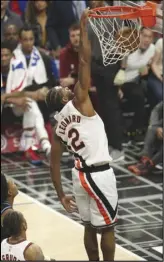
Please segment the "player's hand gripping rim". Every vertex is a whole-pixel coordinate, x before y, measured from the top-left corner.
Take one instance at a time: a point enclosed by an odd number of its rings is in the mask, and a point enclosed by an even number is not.
[[[61,202],[63,206],[66,210],[67,212],[71,213],[77,211],[77,207],[75,202],[72,196],[65,196],[61,198]]]
[[[89,8],[90,7],[86,8],[83,12],[81,16],[81,25],[85,26],[87,22],[88,16],[91,11],[90,12]]]

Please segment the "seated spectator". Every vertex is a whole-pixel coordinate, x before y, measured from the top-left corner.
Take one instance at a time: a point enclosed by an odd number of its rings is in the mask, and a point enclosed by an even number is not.
[[[5,26],[4,31],[4,40],[11,41],[9,40],[17,42],[18,45],[19,39],[19,31],[16,25],[12,24],[7,24],[9,25]]]
[[[37,245],[27,240],[26,232],[27,230],[27,223],[22,213],[21,213],[17,211],[10,211],[5,217],[3,222],[5,227],[9,229],[8,230],[10,236],[8,239],[4,239],[1,243],[1,261],[7,261],[5,260],[12,261],[41,261],[45,260],[43,253],[40,247]]]
[[[28,0],[10,0],[10,4],[9,7],[10,5],[10,10],[15,13],[21,16],[24,14]]]
[[[71,25],[78,21],[78,17],[75,11],[75,9],[73,1],[52,1],[50,5],[48,10],[48,14],[47,25],[46,24],[48,39],[49,39],[52,52],[54,59],[59,59],[60,49],[63,47],[69,42],[69,29]]]
[[[2,112],[4,102],[4,98],[6,91],[6,87],[7,79],[9,71],[10,62],[13,55],[12,53],[15,48],[17,45],[17,43],[13,41],[9,40],[10,41],[5,41],[1,43],[1,114]]]
[[[36,45],[39,49],[39,50],[44,52],[48,55],[50,55],[50,45],[48,39],[46,30],[47,16],[48,8],[50,4],[50,1],[35,1],[29,0],[27,4],[25,16],[24,14],[24,21],[32,27],[35,35],[35,47]],[[60,78],[59,77],[57,66],[53,58],[52,59],[52,63],[51,61],[53,73],[56,79]]]
[[[78,55],[80,40],[80,28],[79,24],[73,24],[69,29],[69,35],[70,43],[68,43],[66,47],[62,49],[60,55],[59,59],[60,65],[60,83],[63,87],[67,87],[66,86],[72,89],[72,91],[77,80],[78,72]]]
[[[8,76],[7,82],[6,93],[11,93],[17,91],[27,90],[34,91],[44,86],[53,86],[53,79],[51,67],[51,63],[48,63],[49,61],[47,57],[45,59],[45,55],[41,54],[34,45],[34,35],[32,29],[29,27],[24,27],[20,33],[20,44],[14,52],[14,57],[11,61],[10,66],[10,70]],[[50,143],[48,139],[48,135],[44,127],[44,122],[43,117],[40,111],[36,102],[32,100],[26,100],[26,102],[20,98],[10,98],[6,102],[13,104],[12,110],[16,116],[23,115],[23,128],[24,130],[22,138],[22,149],[24,149],[26,156],[32,164],[37,164],[41,162],[32,149],[33,141],[33,135],[36,129],[37,136],[43,150],[48,157],[51,148]]]
[[[156,46],[156,51],[152,62],[151,67],[152,72],[150,74],[148,78],[148,92],[150,91],[153,98],[154,102],[155,105],[161,101],[162,101],[163,97],[163,38],[161,38],[157,41]]]
[[[4,39],[4,29],[8,24],[12,24],[16,25],[19,30],[23,25],[23,23],[20,17],[16,14],[9,10],[8,7],[9,1],[5,0],[6,1],[2,0],[1,3],[1,41],[5,40]]]
[[[45,48],[48,47],[47,32],[46,33],[47,14],[47,10],[50,3],[51,2],[45,1],[37,1],[29,0],[27,4],[25,16],[25,22],[30,25],[32,26],[33,30],[35,33],[35,45],[39,47]]]
[[[138,164],[129,166],[128,168],[129,170],[137,175],[144,175],[150,173],[156,165],[162,163],[163,159],[163,155],[162,157],[163,151],[163,102],[160,102],[153,110],[151,114],[150,121],[147,133],[145,139],[144,143],[144,147],[141,160]]]
[[[3,222],[5,215],[13,209],[13,205],[15,196],[18,194],[18,191],[16,186],[12,180],[11,179],[7,180],[4,174],[3,175],[1,171],[1,241],[10,236],[7,229],[3,224]]]
[[[14,48],[11,43],[12,42],[6,41],[5,41],[1,43],[1,94],[5,93],[6,91],[6,84],[9,71],[10,62],[13,55],[12,53],[14,49],[15,45]]]
[[[122,69],[118,73],[115,78],[114,83],[120,86],[124,96],[128,101],[132,110],[133,110],[135,114],[134,116],[132,125],[130,129],[130,132],[138,134],[143,131],[144,124],[145,108],[144,110],[145,102],[145,97],[141,79],[148,75],[149,70],[149,66],[151,62],[155,52],[155,46],[152,44],[153,40],[153,33],[150,29],[142,27],[140,34],[140,43],[139,47],[136,51],[129,55],[126,61],[122,61]]]
[[[62,49],[60,55],[59,59],[60,67],[60,85],[64,87],[68,87],[73,91],[75,85],[77,80],[78,74],[78,62],[79,58],[78,55],[80,40],[80,28],[79,24],[73,24],[69,29],[69,35],[70,41],[66,46],[66,47]],[[99,112],[99,108],[96,90],[96,88],[92,86],[89,91],[90,98],[96,111]]]

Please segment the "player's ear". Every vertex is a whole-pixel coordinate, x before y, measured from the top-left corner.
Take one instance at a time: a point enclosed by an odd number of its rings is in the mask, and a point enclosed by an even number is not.
[[[27,224],[25,220],[22,224],[22,228],[24,232],[25,231],[27,230]]]
[[[11,197],[12,195],[12,193],[10,189],[8,189],[8,196]]]
[[[11,197],[12,195],[12,189],[10,185],[10,182],[8,180],[8,196]]]
[[[68,97],[64,97],[63,95],[62,99],[62,103],[65,104],[69,101]]]

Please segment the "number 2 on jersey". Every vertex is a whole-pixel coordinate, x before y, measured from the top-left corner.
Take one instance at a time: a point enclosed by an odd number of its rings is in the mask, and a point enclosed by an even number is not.
[[[69,130],[68,135],[69,138],[72,138],[71,144],[74,150],[77,151],[83,148],[84,146],[85,148],[85,144],[81,141],[80,143],[79,138],[79,131],[78,133],[77,129],[73,128]]]

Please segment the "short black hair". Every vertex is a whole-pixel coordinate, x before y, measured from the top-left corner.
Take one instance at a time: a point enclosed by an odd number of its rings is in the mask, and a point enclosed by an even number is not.
[[[23,217],[22,213],[21,213],[17,211],[13,211],[13,210],[9,212],[4,216],[3,222],[3,226],[5,229],[6,227],[10,236],[19,236],[21,232],[21,228],[23,220]]]
[[[12,53],[15,49],[16,48],[18,43],[16,42],[18,41],[12,40],[13,41],[9,40],[4,40],[1,44],[1,49],[7,49]]]
[[[29,24],[25,24],[19,31],[19,38],[21,38],[22,34],[23,31],[28,32],[28,31],[32,31],[34,35],[34,32],[33,27]]]
[[[5,201],[7,200],[8,194],[8,185],[7,180],[4,174],[1,172],[1,204]]]
[[[45,100],[47,106],[50,114],[54,112],[59,111],[57,112],[61,111],[64,106],[63,102],[62,104],[62,99],[61,95],[59,91],[56,87],[53,87],[48,93]]]

